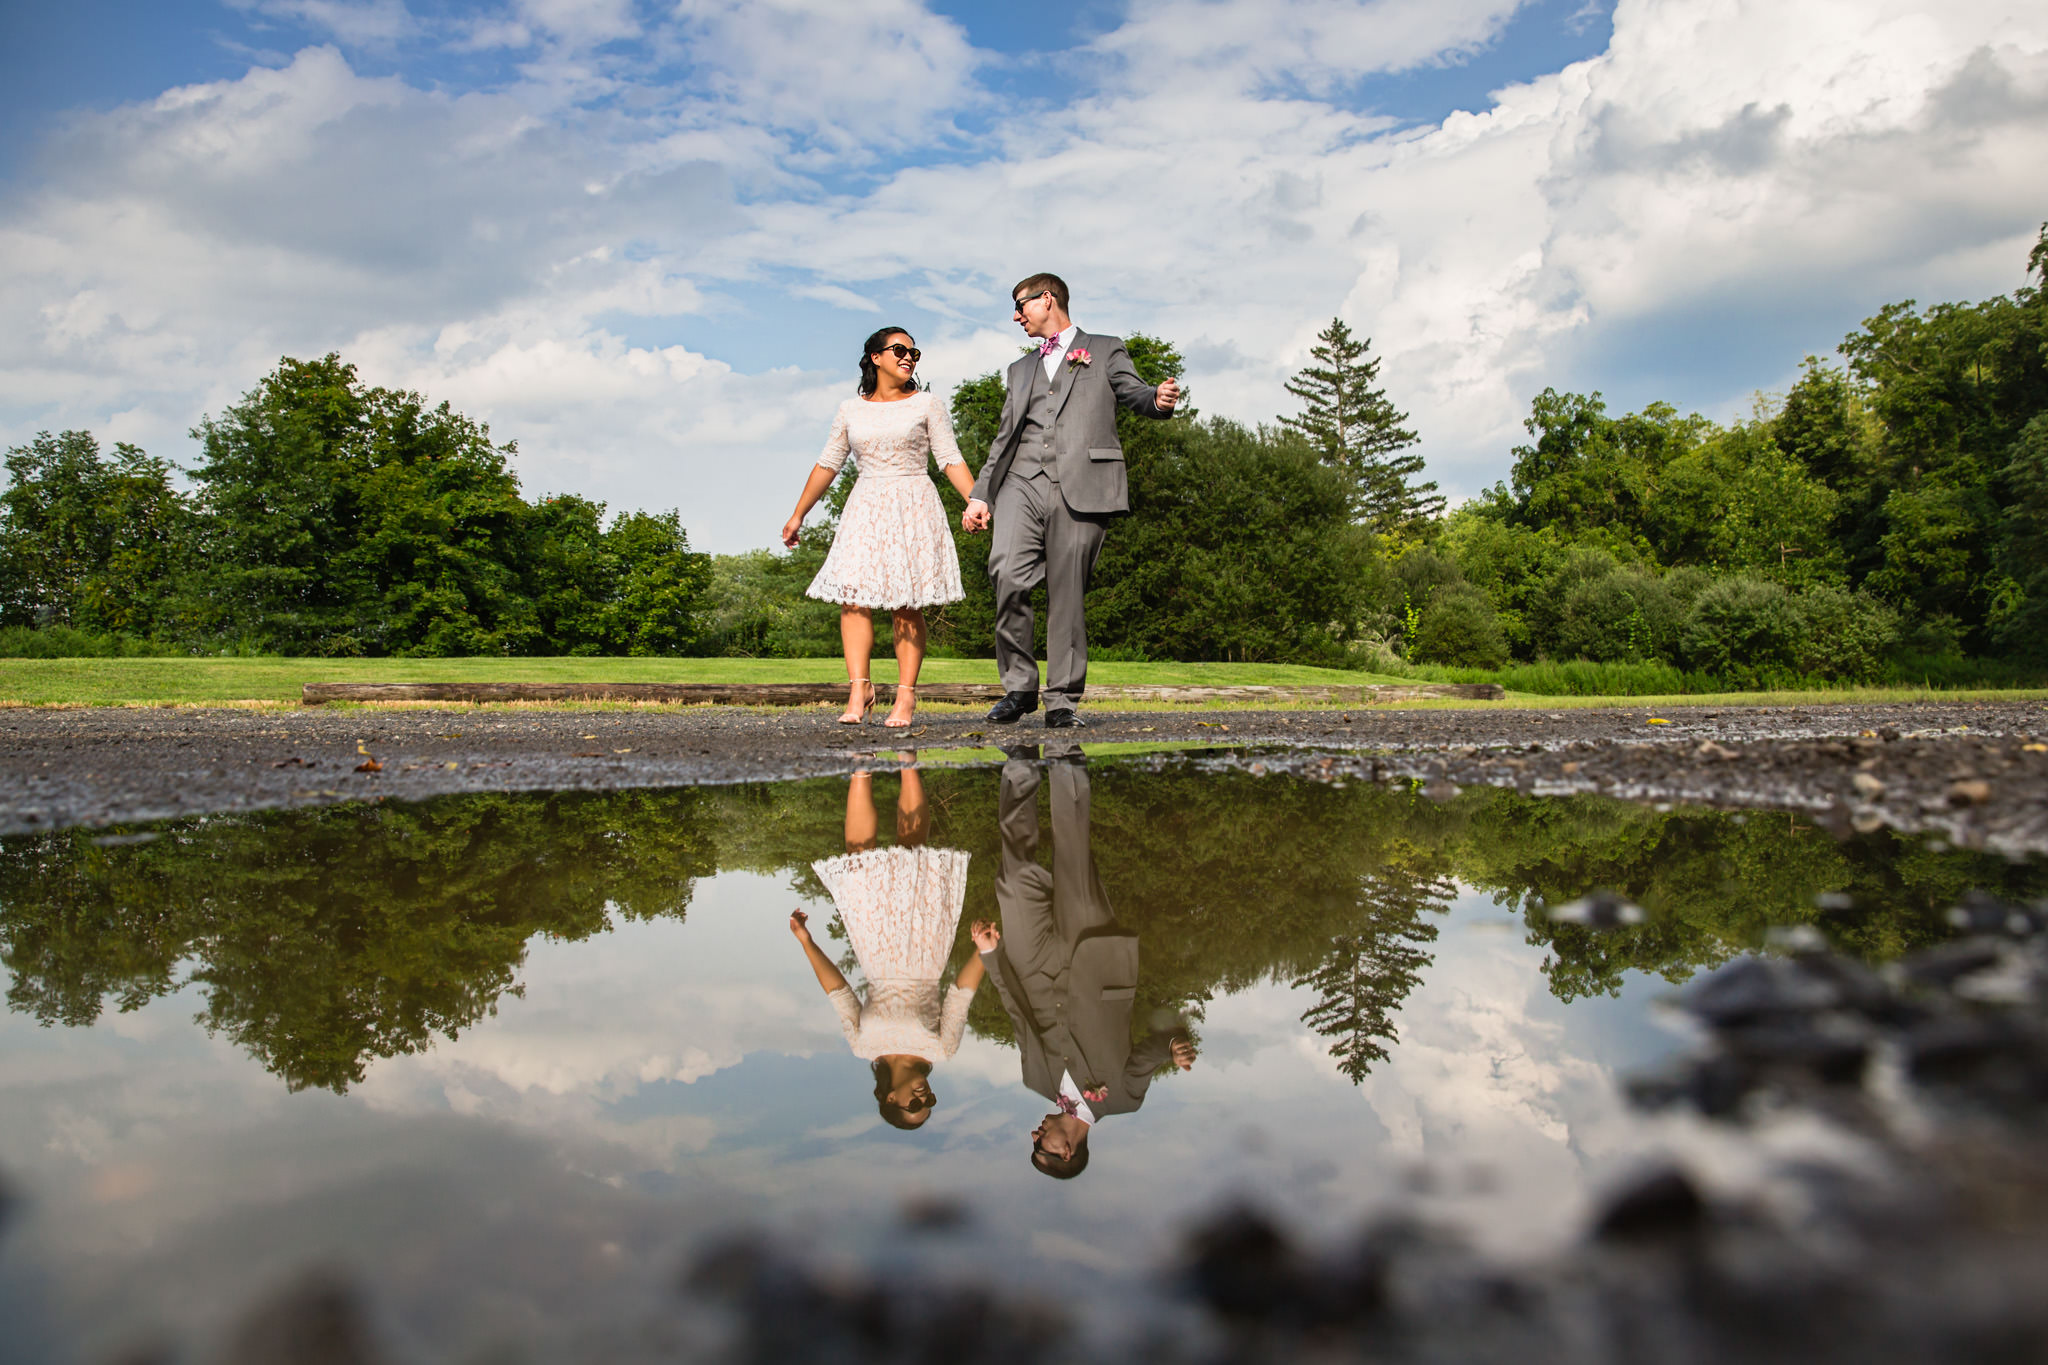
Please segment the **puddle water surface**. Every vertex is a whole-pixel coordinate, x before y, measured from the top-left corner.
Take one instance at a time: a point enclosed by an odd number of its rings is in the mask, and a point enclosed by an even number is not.
[[[694,1250],[748,1228],[869,1276],[991,1282],[1103,1325],[1164,1312],[1159,1275],[1193,1222],[1241,1202],[1328,1236],[1392,1207],[1451,1224],[1505,1258],[1534,1256],[1579,1230],[1593,1195],[1651,1152],[1686,1150],[1718,1180],[1740,1184],[1746,1168],[1701,1119],[1632,1110],[1619,1085],[1687,1046],[1686,1028],[1656,1003],[1689,977],[1802,924],[1848,955],[1879,963],[1948,937],[1944,912],[1973,887],[2019,902],[2048,893],[2048,869],[1877,833],[1840,840],[1799,819],[1473,791],[1442,801],[1400,788],[1070,758],[739,788],[475,797],[202,819],[147,830],[67,832],[0,842],[0,934],[9,988],[0,1030],[0,1168],[19,1201],[1,1246],[0,1304],[22,1359],[98,1360],[157,1343],[209,1343],[266,1291],[315,1266],[359,1283],[401,1355],[450,1359],[513,1346],[533,1359],[645,1326]],[[1544,911],[1606,888],[1646,912],[1616,928],[1554,922]],[[998,922],[1002,945],[985,960],[969,935],[978,920]],[[791,930],[803,910],[819,960]]]

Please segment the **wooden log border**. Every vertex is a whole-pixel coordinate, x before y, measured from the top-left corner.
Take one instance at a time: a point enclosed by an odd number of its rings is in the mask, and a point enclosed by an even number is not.
[[[339,701],[390,702],[630,701],[696,704],[796,706],[844,702],[846,684],[468,683],[304,683],[301,701],[307,706]],[[1087,702],[1139,701],[1196,704],[1215,701],[1280,703],[1313,701],[1358,705],[1433,698],[1500,700],[1506,693],[1496,684],[1417,684],[1304,686],[1090,686]],[[1004,694],[996,685],[938,684],[918,687],[921,700],[963,703],[992,703]],[[894,685],[877,684],[878,700],[885,705],[893,699]]]

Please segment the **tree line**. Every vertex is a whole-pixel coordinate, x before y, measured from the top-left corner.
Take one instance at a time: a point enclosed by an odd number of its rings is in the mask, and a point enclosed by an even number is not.
[[[2016,291],[1978,303],[1889,304],[1839,346],[1839,363],[1809,357],[1790,392],[1725,425],[1662,403],[1615,415],[1599,395],[1545,391],[1535,399],[1507,479],[1453,510],[1425,477],[1416,433],[1381,384],[1371,341],[1333,320],[1288,390],[1302,406],[1264,426],[1187,414],[1167,424],[1120,416],[1134,511],[1109,536],[1087,607],[1096,658],[1299,662],[1429,671],[1528,669],[1582,660],[1606,680],[1646,669],[1660,689],[1895,677],[2034,677],[2048,658],[2048,226]],[[44,435],[6,456],[11,483],[0,502],[1,653],[73,633],[71,647],[347,654],[837,654],[836,607],[804,598],[858,467],[852,462],[796,550],[709,556],[690,551],[677,512],[616,514],[573,494],[525,501],[489,429],[421,396],[365,386],[333,355],[309,363],[286,359],[237,405],[201,424],[191,493],[175,491],[168,464],[126,444],[103,454],[89,432]],[[956,533],[968,598],[930,614],[935,652],[980,658],[993,652],[987,539]],[[954,424],[971,463],[985,458],[1005,391],[997,372],[961,384],[950,397]],[[1129,352],[1148,383],[1184,373],[1170,341],[1133,335]],[[959,498],[936,481],[956,528]]]
[[[174,487],[171,465],[125,442],[104,453],[90,432],[46,433],[5,456],[11,485],[0,496],[0,624],[32,647],[40,635],[59,652],[261,652],[320,656],[670,654],[695,648],[709,556],[690,551],[678,512],[605,514],[604,505],[571,493],[525,500],[507,462],[517,445],[494,443],[488,427],[418,394],[364,385],[353,367],[332,354],[312,362],[286,358],[238,403],[194,429],[201,453],[188,494]]]

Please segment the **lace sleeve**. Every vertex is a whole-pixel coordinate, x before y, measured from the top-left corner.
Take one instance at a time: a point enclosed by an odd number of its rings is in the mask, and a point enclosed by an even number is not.
[[[828,997],[839,1016],[843,1034],[849,1043],[858,1046],[862,1014],[861,1002],[850,987],[842,987],[829,993]]]
[[[944,1056],[950,1058],[957,1050],[962,1039],[969,1012],[975,993],[956,984],[948,987],[943,1001],[939,1033],[940,1048]]]
[[[931,451],[939,468],[943,470],[950,465],[962,462],[962,456],[952,429],[948,412],[936,397],[929,397],[926,423]]]
[[[817,465],[836,472],[842,468],[851,450],[850,435],[846,408],[843,404],[835,414],[835,419],[823,451],[817,461]]]

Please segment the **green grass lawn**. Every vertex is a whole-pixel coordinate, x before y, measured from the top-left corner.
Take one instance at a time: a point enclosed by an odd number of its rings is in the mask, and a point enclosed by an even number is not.
[[[0,659],[0,705],[298,704],[304,682],[633,682],[718,683],[837,682],[845,676],[838,659],[752,659],[506,658],[348,660],[276,658],[130,658],[42,660]],[[1442,700],[1411,704],[1441,706],[1527,706],[1554,709],[1588,706],[1623,706],[1649,712],[1673,706],[1797,705],[1848,702],[2048,699],[2048,690],[1953,690],[1901,687],[1673,696],[1592,697],[1510,694],[1507,703]],[[1104,685],[1309,685],[1397,683],[1409,680],[1377,674],[1292,665],[1103,662],[1090,665],[1090,683]],[[922,680],[933,683],[993,683],[994,665],[988,660],[933,659],[926,662]],[[895,681],[894,659],[877,658],[873,668],[877,682]]]
[[[342,660],[337,659],[236,658],[0,659],[0,703],[119,705],[153,704],[298,703],[302,684],[314,682],[530,682],[774,683],[843,681],[845,667],[838,659],[650,658],[483,658]],[[1379,675],[1291,665],[1108,663],[1091,664],[1089,681],[1106,685],[1283,685],[1350,684],[1400,681]],[[994,664],[989,660],[930,659],[921,676],[929,683],[994,683]],[[894,659],[876,658],[872,674],[879,683],[896,681]]]

